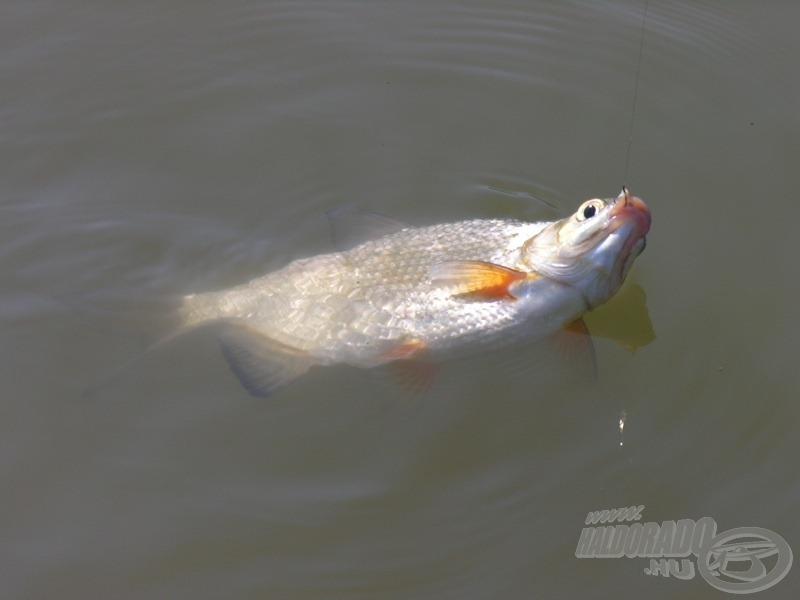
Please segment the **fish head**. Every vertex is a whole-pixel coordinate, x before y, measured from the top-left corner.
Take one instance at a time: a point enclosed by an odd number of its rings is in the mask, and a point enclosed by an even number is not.
[[[651,222],[651,216],[647,204],[624,189],[615,200],[590,199],[583,203],[573,215],[550,224],[523,245],[522,259],[526,266],[538,274],[579,289],[585,298],[589,308],[593,308],[605,302],[618,291],[635,259],[644,249]]]

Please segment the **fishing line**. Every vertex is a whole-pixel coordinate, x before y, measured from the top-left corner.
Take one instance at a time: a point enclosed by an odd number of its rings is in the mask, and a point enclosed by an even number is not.
[[[640,71],[645,31],[646,20],[648,5],[648,0],[645,0],[642,21],[640,37],[640,45],[636,71],[631,116],[625,168],[624,183],[627,184],[627,180],[634,124],[638,92]]]

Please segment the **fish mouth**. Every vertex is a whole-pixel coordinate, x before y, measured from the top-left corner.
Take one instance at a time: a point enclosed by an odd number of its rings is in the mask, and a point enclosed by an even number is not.
[[[624,226],[628,226],[627,237],[623,247],[626,253],[635,250],[637,256],[643,251],[646,245],[646,235],[649,231],[651,224],[651,216],[648,206],[639,198],[631,195],[624,187],[622,193],[618,196],[610,212],[610,223],[614,231]]]
[[[641,255],[641,254],[644,250],[646,248],[647,242],[646,237],[642,236],[639,240],[635,247],[636,255],[637,256]]]

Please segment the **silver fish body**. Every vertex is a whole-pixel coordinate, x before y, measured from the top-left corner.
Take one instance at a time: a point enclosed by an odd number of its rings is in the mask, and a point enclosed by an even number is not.
[[[251,393],[261,396],[270,395],[313,365],[344,363],[366,368],[398,360],[438,360],[540,339],[564,327],[617,291],[634,258],[642,249],[651,218],[645,204],[623,192],[616,201],[589,200],[571,217],[555,222],[530,223],[514,220],[473,220],[415,228],[385,221],[382,228],[386,233],[343,251],[297,260],[281,269],[231,289],[187,296],[180,312],[185,328],[211,323],[223,325],[219,337],[230,366]],[[587,234],[582,223],[594,217],[594,212],[605,213],[606,224]]]

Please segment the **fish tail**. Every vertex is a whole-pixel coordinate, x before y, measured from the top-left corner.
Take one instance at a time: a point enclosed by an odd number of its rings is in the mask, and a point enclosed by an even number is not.
[[[178,328],[182,322],[180,312],[185,300],[177,295],[160,294],[138,289],[124,289],[120,288],[60,295],[57,299],[70,309],[73,313],[87,322],[88,326],[108,331],[114,334],[127,337],[144,335],[149,339],[162,335],[164,331],[170,331]]]
[[[94,303],[92,313],[96,319],[101,315],[115,326],[134,317],[144,317],[151,328],[160,324],[156,343],[151,343],[142,351],[123,362],[103,377],[90,385],[84,392],[84,397],[92,397],[112,384],[120,380],[147,356],[179,338],[197,331],[199,335],[211,334],[216,339],[231,371],[250,394],[257,397],[267,397],[273,395],[317,363],[306,351],[282,343],[243,324],[237,319],[224,317],[209,298],[209,294],[167,298],[137,297],[125,296],[126,303],[110,302],[107,296],[102,303]],[[83,308],[90,306],[83,302]]]
[[[84,398],[90,398],[114,383],[121,379],[138,363],[144,358],[159,348],[179,337],[191,331],[191,329],[183,328],[178,328],[149,346],[145,350],[138,353],[119,364],[112,370],[99,379],[90,384],[85,390],[83,394]]]

